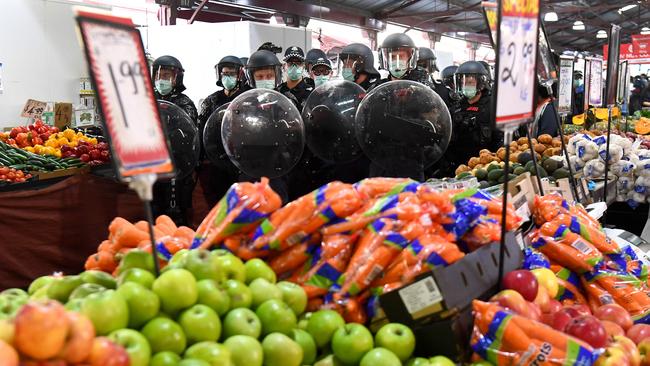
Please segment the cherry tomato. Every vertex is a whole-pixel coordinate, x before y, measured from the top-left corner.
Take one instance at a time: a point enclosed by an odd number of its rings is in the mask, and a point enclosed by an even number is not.
[[[16,170],[15,168],[14,168],[10,168],[10,172],[14,172],[15,174]]]
[[[16,177],[19,178],[23,178],[24,176],[24,172],[20,170],[16,172]]]
[[[1,175],[5,175],[10,171],[8,167],[0,167],[0,173]]]
[[[8,180],[12,180],[16,178],[14,177],[16,177],[14,172],[9,172],[6,176]]]

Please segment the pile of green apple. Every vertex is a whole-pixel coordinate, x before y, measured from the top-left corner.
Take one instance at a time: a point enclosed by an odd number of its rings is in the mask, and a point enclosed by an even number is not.
[[[65,304],[66,309],[84,314],[93,323],[97,336],[105,336],[127,350],[131,366],[244,366],[359,365],[363,366],[448,365],[432,359],[411,359],[416,339],[409,327],[395,323],[385,324],[374,336],[364,325],[345,322],[340,314],[332,310],[320,310],[313,313],[304,313],[309,299],[300,285],[284,281],[277,282],[274,271],[261,259],[252,259],[245,263],[228,251],[182,250],[174,256],[158,277],[154,276],[153,259],[147,252],[134,250],[127,253],[121,262],[117,278],[99,271],[88,271],[72,276],[47,276],[36,279],[27,290],[32,299],[53,299]],[[11,301],[5,316],[10,317],[16,306]]]

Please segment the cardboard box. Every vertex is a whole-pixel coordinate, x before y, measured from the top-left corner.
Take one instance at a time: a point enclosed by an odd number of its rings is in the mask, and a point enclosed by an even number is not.
[[[61,177],[87,173],[90,169],[89,165],[83,167],[77,168],[63,169],[57,170],[50,172],[29,172],[38,180],[44,180],[57,178]]]
[[[536,180],[532,179],[532,175],[528,172],[520,175],[516,178],[508,183],[508,193],[510,196],[507,200],[512,203],[515,208],[518,215],[523,218],[529,218],[531,215],[531,209],[535,195],[539,194],[537,187]]]
[[[492,244],[483,247],[467,255],[459,261],[447,267],[436,268],[431,272],[421,275],[413,283],[379,296],[379,302],[387,317],[392,322],[398,322],[408,325],[425,324],[433,320],[439,320],[447,318],[470,305],[473,299],[487,299],[497,292],[498,288],[499,251],[500,245]],[[508,232],[506,238],[504,273],[519,268],[523,260],[523,255],[517,238],[514,232]]]
[[[556,192],[562,195],[562,196],[584,204],[590,203],[592,198],[589,196],[589,192],[587,184],[585,180],[581,177],[575,177],[577,187],[578,198],[574,197],[571,187],[569,178],[565,178],[559,179],[553,182],[547,179],[542,179],[542,187],[545,194],[553,193]],[[581,190],[580,186],[581,184],[587,196],[583,196],[583,190]]]
[[[419,325],[412,327],[416,340],[416,347],[414,353],[414,357],[423,357],[427,358],[440,355],[462,362],[468,362],[471,355],[470,342],[473,325],[473,319],[471,307],[467,307],[448,318],[423,325]]]

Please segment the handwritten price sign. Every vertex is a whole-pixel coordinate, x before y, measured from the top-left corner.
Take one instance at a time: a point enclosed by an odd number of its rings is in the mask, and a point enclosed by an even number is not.
[[[558,94],[558,112],[564,114],[570,114],[572,111],[572,91],[573,77],[574,61],[572,57],[560,57],[560,72]]]
[[[497,97],[496,114],[496,120],[497,126],[514,125],[525,123],[532,119],[534,108],[534,97],[536,85],[535,71],[536,67],[539,24],[539,0],[502,0],[499,7],[498,48],[497,76],[496,93]]]
[[[92,78],[96,87],[104,122],[110,137],[110,141],[120,177],[126,179],[135,175],[149,173],[170,174],[174,171],[166,138],[161,123],[140,35],[129,19],[84,12],[79,12],[77,18]]]
[[[589,104],[597,107],[601,106],[603,102],[602,98],[603,86],[603,79],[602,75],[603,67],[603,60],[596,58],[590,58],[590,71]]]

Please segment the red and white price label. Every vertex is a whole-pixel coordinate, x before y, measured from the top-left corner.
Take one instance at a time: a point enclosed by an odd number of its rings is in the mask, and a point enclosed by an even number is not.
[[[154,94],[140,34],[129,19],[100,14],[78,11],[77,20],[84,45],[90,71],[100,102],[100,107],[114,158],[120,178],[125,180],[135,175],[151,173],[166,175],[173,173],[174,169],[169,148],[161,122],[156,100]]]
[[[496,126],[515,125],[525,123],[532,120],[534,112],[534,99],[537,79],[535,74],[538,48],[539,14],[539,0],[500,0],[499,6],[498,49],[496,96]]]

